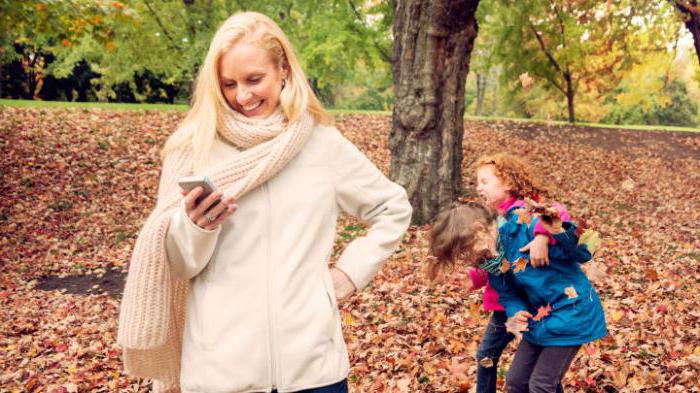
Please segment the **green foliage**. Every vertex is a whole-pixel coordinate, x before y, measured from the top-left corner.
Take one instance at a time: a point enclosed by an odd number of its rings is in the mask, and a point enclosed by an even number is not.
[[[205,55],[214,32],[227,17],[240,10],[258,11],[272,17],[288,35],[312,84],[328,104],[333,104],[338,88],[365,76],[358,84],[367,88],[380,77],[365,71],[375,69],[387,76],[391,50],[390,31],[393,18],[389,1],[360,2],[333,0],[312,1],[308,0],[266,2],[220,0],[187,2],[180,0],[134,0],[112,1],[100,0],[85,2],[77,0],[55,1],[48,0],[20,1],[0,0],[0,27],[11,34],[0,33],[1,54],[9,62],[16,43],[24,43],[35,53],[55,55],[56,59],[41,71],[59,78],[68,77],[79,62],[86,61],[99,77],[92,80],[96,96],[102,101],[116,99],[115,86],[130,86],[138,101],[146,99],[134,86],[135,76],[148,71],[167,84],[179,87],[186,94]],[[359,106],[384,106],[383,89],[377,89],[372,100]],[[11,29],[16,20],[20,20],[19,29]],[[356,71],[358,64],[362,64],[365,70]]]
[[[566,96],[568,86],[566,75],[570,76],[577,120],[598,122],[619,102],[613,99],[604,100],[636,65],[643,64],[656,54],[661,53],[670,56],[669,49],[678,38],[679,26],[673,7],[665,2],[623,0],[605,2],[589,0],[555,0],[549,1],[527,0],[482,0],[477,15],[480,27],[473,54],[472,71],[491,77],[500,77],[497,86],[486,86],[485,102],[494,101],[497,105],[485,105],[484,114],[507,116],[564,119],[568,116]],[[467,94],[477,95],[473,78],[468,80]],[[524,73],[535,81],[529,86],[524,86],[520,79]],[[472,102],[469,109],[476,114],[476,105]]]
[[[613,110],[608,113],[603,120],[605,123],[620,124],[637,124],[660,125],[668,125],[694,127],[698,124],[696,120],[698,113],[698,106],[696,102],[690,99],[688,92],[684,84],[676,80],[667,83],[658,93],[658,97],[650,100],[641,100],[631,105],[616,105]],[[621,95],[625,94],[624,90]],[[659,82],[664,83],[660,79]]]

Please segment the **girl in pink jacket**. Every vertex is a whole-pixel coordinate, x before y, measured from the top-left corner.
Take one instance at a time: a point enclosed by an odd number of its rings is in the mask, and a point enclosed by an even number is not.
[[[487,205],[498,212],[499,227],[504,222],[503,215],[513,208],[525,206],[524,198],[531,198],[537,200],[540,195],[546,194],[547,190],[528,164],[514,156],[503,154],[496,154],[479,158],[476,163],[477,181],[477,192]],[[514,335],[506,331],[505,325],[507,317],[503,307],[498,302],[499,294],[489,286],[487,272],[481,269],[471,269],[466,285],[468,289],[474,290],[484,287],[483,306],[485,311],[492,313],[476,355],[477,363],[477,393],[496,392],[499,360],[505,347],[514,339]],[[548,262],[548,245],[553,244],[554,239],[544,227],[540,225],[535,229],[536,238],[520,251],[529,251],[531,264],[535,267],[546,266]],[[445,247],[436,234],[431,241],[433,254],[439,260],[453,262],[460,253],[459,247]],[[555,205],[560,212],[561,219],[568,221],[569,217],[563,206]],[[434,228],[433,234],[440,233],[439,228]],[[561,392],[561,386],[557,386],[557,392]],[[434,272],[428,275],[436,276]]]

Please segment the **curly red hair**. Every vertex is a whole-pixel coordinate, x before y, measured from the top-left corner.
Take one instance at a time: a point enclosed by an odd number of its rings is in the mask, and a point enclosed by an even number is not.
[[[495,174],[510,190],[511,194],[519,199],[527,197],[537,200],[542,196],[546,196],[550,193],[550,189],[535,172],[528,162],[513,155],[500,153],[490,155],[482,156],[475,162],[475,168],[479,168],[487,165],[493,165]]]

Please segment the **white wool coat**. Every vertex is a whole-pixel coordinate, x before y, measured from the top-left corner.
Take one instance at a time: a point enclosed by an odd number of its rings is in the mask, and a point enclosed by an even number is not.
[[[341,253],[336,266],[347,274],[357,288],[363,288],[393,253],[409,224],[412,211],[404,189],[386,178],[365,156],[334,127],[317,125],[309,141],[290,163],[270,180],[242,197],[237,211],[215,230],[207,231],[195,225],[181,208],[172,215],[165,244],[173,275],[191,280],[187,301],[180,376],[181,392],[269,392],[275,388],[280,392],[290,392],[333,384],[347,377],[349,369],[348,355],[341,329],[341,322],[328,265],[333,249],[338,214],[343,211],[369,224],[366,235],[354,239]],[[208,161],[213,165],[238,151],[234,146],[222,140],[217,140]]]

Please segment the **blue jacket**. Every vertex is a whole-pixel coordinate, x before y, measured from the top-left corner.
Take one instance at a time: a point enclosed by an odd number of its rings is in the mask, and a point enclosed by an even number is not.
[[[509,318],[519,311],[526,310],[536,317],[539,310],[549,310],[549,314],[537,320],[529,319],[529,332],[523,332],[523,338],[531,343],[542,346],[570,346],[583,344],[604,337],[607,333],[604,313],[598,294],[578,264],[591,260],[591,255],[585,245],[577,245],[578,239],[575,233],[575,224],[568,222],[563,223],[565,232],[555,235],[556,244],[549,247],[550,266],[535,268],[529,263],[529,254],[518,251],[534,238],[533,231],[538,219],[533,219],[530,225],[518,223],[518,216],[512,213],[515,209],[510,209],[505,215],[506,221],[499,229],[499,236],[504,249],[505,257],[510,263],[510,268],[506,273],[497,275],[489,273],[489,284],[500,294],[499,301],[504,307]],[[519,258],[525,259],[518,262]]]

